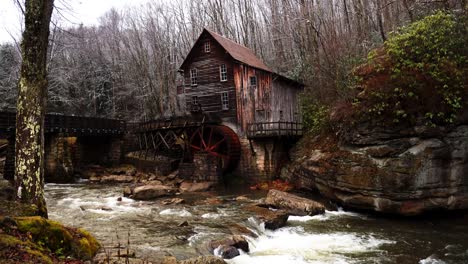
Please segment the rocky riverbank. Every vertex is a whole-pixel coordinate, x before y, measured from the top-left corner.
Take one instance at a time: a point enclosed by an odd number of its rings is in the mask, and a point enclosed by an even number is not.
[[[354,128],[340,134],[329,134],[306,139],[301,143],[305,145],[302,151],[303,156],[297,159],[282,175],[301,188],[318,190],[321,194],[347,207],[401,215],[418,215],[422,213],[437,210],[456,210],[468,208],[468,120],[465,116],[458,125],[434,128],[423,126],[407,126],[401,125],[387,126],[377,125],[370,122],[357,124]]]

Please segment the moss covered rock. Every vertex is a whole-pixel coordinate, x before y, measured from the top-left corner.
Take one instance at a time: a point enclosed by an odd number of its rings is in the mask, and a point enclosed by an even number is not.
[[[37,245],[29,241],[23,241],[15,236],[4,234],[0,234],[0,258],[2,263],[17,263],[21,262],[30,263],[53,263],[52,259],[48,255],[43,253],[43,249]]]
[[[38,263],[51,263],[49,255],[56,257],[69,257],[84,260],[91,260],[97,252],[100,246],[96,239],[85,230],[66,227],[55,221],[50,220],[37,216],[30,217],[20,217],[12,218],[6,217],[0,218],[0,227],[5,233],[0,241],[0,244],[11,249],[13,247],[21,251],[17,254],[24,253],[26,255],[38,256]]]

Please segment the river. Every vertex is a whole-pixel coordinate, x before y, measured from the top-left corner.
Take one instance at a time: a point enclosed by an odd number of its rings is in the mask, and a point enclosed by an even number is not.
[[[448,218],[400,219],[393,219],[340,210],[335,212],[328,211],[323,215],[308,217],[290,217],[287,226],[274,231],[265,230],[262,225],[240,208],[241,204],[234,199],[240,194],[223,191],[183,196],[187,204],[173,205],[162,205],[157,202],[137,201],[127,198],[117,201],[122,193],[122,187],[117,185],[93,185],[85,183],[77,184],[47,184],[45,190],[50,219],[56,220],[72,226],[85,228],[93,234],[105,245],[110,247],[118,244],[129,247],[141,259],[154,260],[160,259],[165,255],[173,255],[180,259],[187,258],[209,253],[206,245],[210,240],[223,238],[230,234],[230,227],[236,224],[241,224],[257,234],[256,238],[248,237],[251,249],[249,254],[243,254],[227,262],[235,264],[342,263],[419,263],[423,264],[448,263],[468,263],[468,215],[459,215]],[[265,193],[255,193],[248,196],[254,200],[260,198]],[[182,227],[178,225],[186,220],[190,225]]]

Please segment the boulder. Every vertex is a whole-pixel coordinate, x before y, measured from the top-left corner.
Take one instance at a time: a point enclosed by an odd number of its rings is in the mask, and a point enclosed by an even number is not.
[[[237,223],[234,223],[230,225],[229,224],[228,228],[230,232],[234,235],[246,235],[254,238],[258,237],[256,234],[246,227]]]
[[[175,194],[176,193],[176,189],[162,185],[145,185],[143,186],[136,187],[133,191],[133,195],[130,197],[137,200],[148,200],[166,196]]]
[[[6,225],[15,227],[13,234],[4,233],[0,234],[0,255],[5,257],[4,251],[11,253],[15,252],[21,255],[28,255],[35,258],[28,260],[27,263],[52,263],[51,261],[47,261],[49,253],[61,251],[64,256],[68,256],[84,260],[91,260],[99,250],[100,246],[96,239],[85,230],[67,227],[57,222],[37,216],[31,217],[18,217],[11,219],[4,218],[0,219],[0,226],[4,227]],[[20,236],[24,240],[18,240],[16,235],[20,233],[24,235]],[[18,260],[17,262],[11,259],[11,263],[23,263]],[[13,256],[16,254],[8,254],[8,256]],[[35,259],[39,257],[44,259]]]
[[[101,177],[100,177],[96,175],[92,176],[91,176],[87,179],[89,179],[89,182],[94,183],[99,183],[101,181]]]
[[[186,221],[184,221],[180,223],[176,226],[180,227],[184,227],[189,226],[189,223]]]
[[[169,256],[165,256],[162,262],[162,264],[178,264],[178,262],[176,258],[177,257]]]
[[[184,260],[177,262],[180,264],[226,264],[226,262],[221,258],[213,256],[200,256],[200,257]]]
[[[127,164],[121,164],[121,165],[107,169],[107,171],[111,174],[119,175],[134,176],[137,174],[137,170],[133,165]]]
[[[100,178],[100,182],[103,183],[129,183],[133,181],[135,177],[123,175],[108,175]]]
[[[219,199],[221,198],[215,197],[210,197],[208,198],[207,198],[201,202],[201,204],[212,205],[219,205],[223,203],[223,200]]]
[[[227,251],[229,246],[230,247],[238,248],[245,252],[249,252],[249,245],[245,238],[239,235],[235,235],[224,239],[212,241],[209,244],[209,248],[211,252],[213,252],[217,249],[223,247],[224,247]],[[223,258],[227,258],[225,257],[223,256]]]
[[[231,259],[235,257],[240,255],[240,254],[239,250],[235,247],[233,246],[229,246],[223,245],[215,249],[215,255],[219,255],[220,256],[224,259]]]
[[[273,189],[268,192],[265,202],[267,205],[286,210],[293,215],[314,215],[321,214],[325,212],[325,206],[318,202],[309,199],[303,198],[293,194],[288,193]]]
[[[125,186],[123,190],[123,196],[126,197],[130,197],[133,193],[132,187],[131,189],[129,186]]]
[[[288,219],[289,213],[283,210],[273,210],[257,205],[248,205],[250,206],[245,206],[244,209],[251,212],[255,214],[257,218],[265,224],[265,228],[273,230],[280,228],[286,225]]]
[[[179,188],[181,192],[202,192],[207,191],[211,188],[217,183],[213,182],[182,182]]]
[[[241,196],[239,196],[234,199],[238,202],[247,202],[251,201],[249,198],[243,195]]]
[[[185,200],[180,198],[173,198],[171,199],[166,199],[162,201],[161,200],[161,204],[165,205],[176,204],[180,204],[185,202]]]
[[[163,182],[159,180],[149,180],[145,182],[145,185],[163,185]]]

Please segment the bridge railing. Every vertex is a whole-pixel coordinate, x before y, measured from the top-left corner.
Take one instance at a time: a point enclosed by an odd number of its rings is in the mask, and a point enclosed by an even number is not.
[[[249,123],[247,126],[247,137],[252,138],[279,137],[284,136],[299,137],[303,135],[303,128],[302,123],[296,122],[291,122],[280,121],[276,122],[263,122]]]
[[[159,130],[179,128],[196,127],[201,125],[214,124],[218,124],[219,121],[208,116],[201,115],[199,116],[184,116],[174,117],[166,119],[158,119],[135,123],[127,123],[127,131],[138,132],[143,132]]]
[[[91,117],[70,116],[58,114],[46,114],[45,119],[45,133],[56,132],[75,133],[96,134],[102,133],[106,134],[123,134],[126,130],[126,123],[122,120]],[[0,112],[0,132],[5,133],[14,133],[16,125],[16,112]]]
[[[123,133],[126,129],[126,125],[124,121],[115,119],[111,119],[92,117],[68,116],[57,114],[48,114],[45,118],[45,126],[46,130],[51,132],[58,131],[75,132],[73,131],[81,132],[91,132],[116,133]]]

